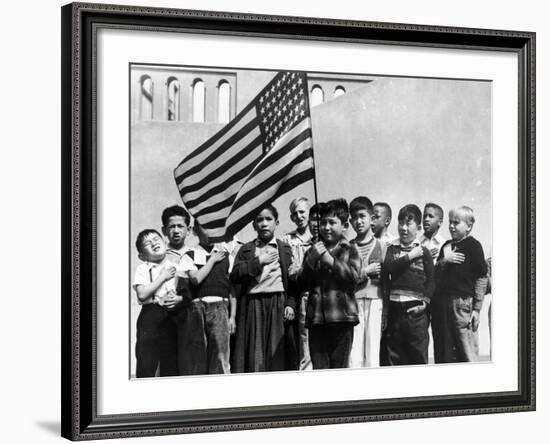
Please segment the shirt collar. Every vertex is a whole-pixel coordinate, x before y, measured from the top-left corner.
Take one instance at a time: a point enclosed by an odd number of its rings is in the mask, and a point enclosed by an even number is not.
[[[186,245],[185,245],[180,248],[181,249],[176,249],[169,247],[167,247],[167,254],[168,252],[172,253],[175,253],[181,256],[191,249]]]
[[[356,238],[351,241],[357,245],[364,245],[368,244],[373,241],[375,240],[374,234],[370,233],[370,236],[365,239],[362,243],[359,243]]]
[[[277,247],[278,245],[275,237],[273,237],[269,242],[265,243],[258,238],[256,238],[254,242],[255,242],[256,247],[263,247],[267,245],[273,246]]]
[[[441,245],[445,242],[445,240],[439,232],[436,235],[431,238],[426,237],[425,234],[423,234],[419,237],[418,241],[421,243],[425,241],[426,240],[428,241],[433,240],[436,244]]]
[[[419,239],[417,239],[413,240],[413,242],[407,246],[402,245],[399,237],[397,237],[397,238],[393,240],[392,245],[397,246],[404,248],[410,248],[418,246],[422,245],[421,244]]]
[[[147,261],[144,263],[150,268],[154,268],[162,265],[167,262],[167,256],[165,256],[165,258],[159,263],[155,262]]]
[[[309,228],[306,228],[306,230],[303,235],[301,235],[296,231],[298,230],[294,230],[293,235],[301,241],[305,243],[310,242],[311,242],[312,238],[312,236],[309,230]]]

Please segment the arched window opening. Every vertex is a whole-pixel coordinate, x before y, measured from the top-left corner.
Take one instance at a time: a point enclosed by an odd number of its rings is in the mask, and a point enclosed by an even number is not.
[[[140,120],[152,120],[153,116],[153,81],[149,76],[143,75],[140,80]]]
[[[178,80],[172,77],[168,81],[167,92],[168,100],[167,119],[170,121],[176,121],[180,120],[180,85]]]
[[[219,123],[228,123],[230,119],[230,86],[228,82],[222,79],[218,85],[218,119],[217,119]]]
[[[336,87],[334,91],[334,96],[335,98],[340,96],[344,94],[346,92],[344,87],[340,85]]]
[[[193,84],[193,122],[205,122],[205,87],[204,82],[200,79],[196,79]]]
[[[311,106],[313,107],[317,105],[322,104],[324,101],[324,93],[322,88],[318,85],[314,85],[311,90]]]

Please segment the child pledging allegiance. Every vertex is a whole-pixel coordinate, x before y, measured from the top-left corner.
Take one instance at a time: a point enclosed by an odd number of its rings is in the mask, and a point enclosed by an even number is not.
[[[449,228],[451,239],[442,246],[437,263],[437,289],[435,297],[440,310],[435,310],[432,316],[432,327],[434,342],[434,357],[436,363],[461,362],[475,361],[478,357],[477,331],[479,324],[479,319],[487,284],[487,267],[482,246],[471,234],[475,220],[473,210],[469,207],[463,206],[449,211]]]
[[[342,368],[348,366],[353,339],[353,328],[358,322],[358,309],[354,293],[361,269],[361,260],[357,249],[345,239],[344,233],[348,225],[349,214],[347,202],[343,199],[337,199],[318,206],[320,221],[319,231],[321,240],[316,242],[306,253],[299,281],[309,294],[306,309],[306,325],[309,330],[309,346],[313,369]]]
[[[167,328],[171,314],[181,302],[182,296],[177,294],[178,281],[187,271],[185,262],[173,263],[167,259],[166,244],[160,233],[152,229],[147,229],[139,233],[136,240],[136,247],[138,251],[138,256],[142,262],[136,269],[133,284],[141,309],[137,322],[136,359],[137,357],[136,377],[154,377],[158,367],[160,376],[173,376],[179,373],[177,365],[177,352],[174,348]]]
[[[297,347],[293,336],[290,340],[286,335],[293,332],[294,326],[285,325],[294,321],[296,307],[295,292],[287,290],[289,285],[288,272],[292,259],[291,246],[275,238],[275,231],[278,224],[278,211],[271,205],[265,205],[256,215],[253,222],[253,227],[257,234],[257,239],[243,245],[237,254],[230,278],[241,287],[238,303],[239,309],[236,338],[234,363],[236,372],[253,372],[297,369],[298,363]]]
[[[429,250],[435,263],[439,255],[439,252],[445,240],[439,232],[444,216],[443,209],[438,204],[432,203],[427,203],[424,208],[422,219],[423,229],[423,233],[419,238],[420,244]]]
[[[383,349],[381,355],[383,365],[427,364],[429,339],[428,329],[429,321],[427,308],[434,291],[434,269],[433,260],[428,249],[421,246],[417,238],[421,222],[421,211],[415,204],[409,204],[400,209],[398,216],[398,226],[399,238],[389,245],[387,251],[383,266],[383,277],[385,290],[389,295],[389,305],[387,325],[385,332]]]
[[[355,326],[353,343],[350,358],[350,367],[379,367],[380,346],[384,319],[384,308],[387,308],[387,303],[383,297],[383,291],[380,279],[384,259],[387,247],[386,243],[374,237],[371,227],[371,217],[373,213],[373,205],[371,200],[363,195],[352,200],[350,205],[351,224],[357,236],[351,242],[358,250],[362,260],[362,266],[359,283],[355,293],[359,310],[359,324]]]
[[[295,198],[289,205],[290,214],[290,218],[296,227],[294,230],[284,235],[282,240],[290,246],[292,251],[292,264],[289,270],[289,277],[292,281],[296,281],[302,265],[305,253],[310,247],[312,243],[312,237],[309,227],[309,213],[311,205],[308,199],[304,197]],[[308,336],[308,331],[305,327],[305,311],[308,293],[304,291],[301,291],[296,288],[297,314],[298,319],[297,326],[298,330],[295,336],[299,337],[299,355],[300,359],[299,370],[307,370],[311,369],[311,360],[309,351]]]
[[[183,339],[183,373],[187,375],[210,374],[230,373],[229,355],[230,335],[235,331],[236,299],[232,293],[232,287],[229,277],[230,260],[228,250],[224,244],[214,244],[210,242],[207,232],[195,220],[194,231],[199,240],[199,246],[185,253],[193,263],[192,269],[188,272],[192,299],[191,303],[187,306]]]

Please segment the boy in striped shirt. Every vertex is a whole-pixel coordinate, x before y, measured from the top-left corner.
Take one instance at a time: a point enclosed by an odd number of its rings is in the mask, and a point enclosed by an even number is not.
[[[378,367],[380,363],[380,347],[382,331],[384,327],[384,306],[382,286],[380,281],[381,269],[387,247],[385,243],[374,237],[371,227],[371,218],[373,214],[373,205],[371,200],[363,195],[351,200],[350,206],[351,224],[356,233],[356,238],[350,242],[356,246],[362,259],[362,265],[359,284],[356,289],[355,294],[359,310],[359,323],[354,328],[354,336],[350,359],[350,367]]]

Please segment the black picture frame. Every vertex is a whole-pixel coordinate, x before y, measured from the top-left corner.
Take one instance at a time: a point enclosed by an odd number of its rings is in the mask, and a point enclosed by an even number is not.
[[[524,411],[535,410],[535,33],[523,32],[295,17],[274,16],[78,3],[71,3],[62,8],[62,255],[62,437],[79,440],[323,424]],[[517,55],[519,69],[518,210],[519,226],[518,387],[518,391],[460,395],[318,403],[101,416],[97,414],[96,348],[97,231],[96,94],[95,69],[96,31],[100,27],[267,37],[460,49],[513,52]]]

